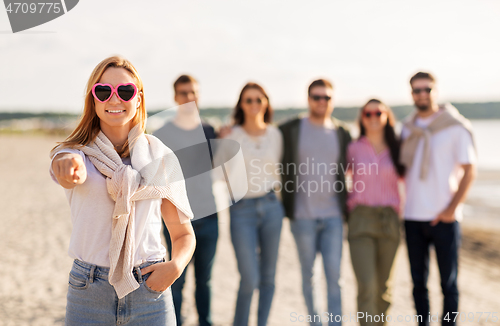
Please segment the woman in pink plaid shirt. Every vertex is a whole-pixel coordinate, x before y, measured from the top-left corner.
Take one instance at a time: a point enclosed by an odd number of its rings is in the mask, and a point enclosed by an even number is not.
[[[349,213],[348,225],[349,229],[348,236],[353,267],[358,283],[358,311],[364,314],[361,325],[383,325],[383,320],[390,304],[390,275],[400,239],[400,222],[399,218],[400,200],[398,183],[404,174],[404,168],[398,163],[400,142],[394,131],[395,119],[389,107],[377,99],[371,99],[362,107],[359,119],[360,136],[358,140],[349,145],[347,153],[347,160],[353,183],[347,202]]]

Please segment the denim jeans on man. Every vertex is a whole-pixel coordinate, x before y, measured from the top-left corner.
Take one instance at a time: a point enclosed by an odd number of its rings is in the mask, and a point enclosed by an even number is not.
[[[313,268],[317,252],[321,253],[323,260],[323,265],[327,282],[328,304],[328,312],[330,316],[341,315],[341,290],[339,284],[343,237],[343,220],[339,217],[334,218],[314,219],[296,219],[291,221],[291,229],[297,245],[302,272],[302,281],[303,293],[308,311],[308,313],[313,319],[315,315],[325,316],[319,311],[318,302],[313,284]],[[334,317],[329,319],[329,325],[341,325],[341,322],[337,323]],[[310,323],[312,325],[323,325],[317,316],[317,322]]]
[[[163,292],[154,291],[147,286],[146,281],[151,273],[142,275],[140,269],[161,261],[143,263],[139,267],[135,267],[133,271],[134,276],[139,283],[140,287],[119,300],[114,288],[108,281],[109,268],[94,265],[75,259],[69,278],[65,323],[68,326],[78,326],[87,324],[141,326],[145,325],[158,326],[174,325],[176,320],[170,288]]]
[[[459,294],[457,285],[458,263],[458,250],[460,246],[460,231],[459,222],[447,223],[439,222],[436,226],[431,226],[429,222],[409,221],[405,221],[406,238],[412,278],[414,285],[413,293],[417,315],[423,316],[419,326],[428,326],[430,309],[427,285],[429,270],[429,248],[432,243],[435,249],[441,280],[441,286],[444,298],[443,313],[443,318],[448,314],[449,320],[443,320],[441,325],[456,325],[453,321],[456,315],[452,312],[458,312],[458,304]]]
[[[233,325],[238,326],[247,326],[253,293],[255,289],[259,289],[258,317],[257,326],[266,326],[275,290],[275,280],[276,266],[284,211],[281,203],[274,192],[270,192],[264,196],[256,198],[242,199],[230,207],[230,225],[231,237],[237,259],[238,269],[241,276]]]
[[[195,251],[192,258],[194,264],[195,280],[196,284],[195,297],[199,323],[200,326],[208,326],[212,325],[211,310],[211,276],[214,260],[218,235],[218,220],[217,213],[203,218],[192,221],[192,224],[196,238],[197,243]],[[177,279],[171,287],[177,319],[177,325],[182,326],[181,308],[183,299],[182,292],[185,281],[187,267],[178,279]],[[172,248],[170,236],[166,227],[164,225],[164,232],[170,257]]]

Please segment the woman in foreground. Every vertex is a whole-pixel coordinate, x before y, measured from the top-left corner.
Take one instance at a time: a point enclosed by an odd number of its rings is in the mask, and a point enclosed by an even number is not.
[[[68,138],[52,150],[51,176],[64,188],[71,208],[72,230],[69,252],[74,261],[69,277],[65,325],[77,325],[95,323],[114,325],[124,323],[128,325],[175,325],[175,314],[171,295],[170,286],[180,275],[192,256],[195,245],[195,237],[189,220],[192,216],[179,163],[171,150],[155,137],[145,134],[146,113],[142,81],[133,65],[126,59],[119,57],[110,57],[99,63],[92,73],[87,85],[83,115],[78,125]],[[165,262],[166,249],[162,246],[160,237],[162,216],[170,232],[173,248],[171,261]]]

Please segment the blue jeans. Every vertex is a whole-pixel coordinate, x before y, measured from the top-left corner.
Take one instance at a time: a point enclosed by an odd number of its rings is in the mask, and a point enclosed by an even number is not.
[[[296,219],[291,221],[291,230],[296,242],[302,273],[302,283],[303,293],[308,312],[311,317],[318,316],[312,320],[311,325],[322,325],[320,316],[324,319],[324,315],[319,313],[317,304],[316,291],[313,282],[313,268],[317,252],[321,253],[323,259],[323,263],[327,284],[328,308],[328,313],[334,316],[329,318],[329,325],[341,325],[341,322],[335,322],[335,315],[341,316],[341,290],[339,284],[343,237],[343,220],[340,218],[326,218],[324,219],[304,220]]]
[[[197,241],[196,248],[191,261],[194,265],[195,278],[196,284],[195,297],[198,315],[199,326],[212,326],[211,309],[211,277],[215,254],[218,235],[218,217],[216,213],[203,218],[192,221],[192,224]],[[187,267],[172,286],[172,292],[175,310],[177,318],[177,326],[182,326],[182,319],[181,312],[183,297],[182,292],[185,281]],[[171,257],[171,250],[172,246],[170,236],[166,227],[164,227],[164,232],[170,257]]]
[[[413,294],[417,315],[423,316],[418,325],[425,326],[429,325],[429,315],[430,311],[427,284],[429,269],[429,248],[432,242],[435,249],[437,261],[441,278],[441,286],[444,298],[443,307],[443,317],[447,314],[450,320],[443,320],[441,325],[455,325],[454,319],[456,315],[452,312],[458,312],[458,305],[459,295],[457,283],[458,265],[458,252],[460,244],[460,231],[459,222],[447,223],[440,222],[434,226],[430,226],[430,222],[422,222],[405,220],[406,239],[411,272],[414,285]]]
[[[139,283],[140,287],[119,300],[113,287],[108,281],[109,268],[93,265],[79,260],[75,260],[69,276],[65,324],[67,326],[92,324],[109,325],[123,325],[132,326],[153,325],[157,326],[174,325],[176,320],[170,288],[163,292],[158,292],[149,288],[145,282],[151,273],[142,275],[140,269],[161,261],[143,263],[140,267],[135,267],[133,272],[134,276]]]
[[[258,326],[266,326],[275,290],[275,280],[276,266],[284,211],[281,203],[273,191],[261,197],[244,199],[229,207],[231,219],[230,226],[231,237],[241,278],[237,299],[233,326],[246,326],[248,322],[251,303],[254,290],[259,288],[258,321]]]

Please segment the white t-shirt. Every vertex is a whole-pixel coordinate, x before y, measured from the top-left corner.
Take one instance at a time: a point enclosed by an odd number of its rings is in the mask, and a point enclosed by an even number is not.
[[[463,173],[462,164],[476,164],[476,154],[471,136],[467,129],[460,125],[454,125],[432,135],[430,142],[430,154],[428,174],[425,180],[420,180],[420,174],[424,142],[422,138],[417,147],[412,166],[406,173],[406,201],[404,213],[405,220],[422,221],[431,221],[448,206],[457,190]],[[424,129],[441,113],[439,112],[429,117],[415,119],[415,125]],[[461,221],[463,217],[462,211],[463,207],[460,203],[455,212],[456,221]],[[402,134],[403,140],[411,134],[409,130],[403,127]]]
[[[75,153],[81,155],[87,170],[87,180],[82,184],[76,186],[72,189],[64,189],[71,209],[72,231],[68,253],[71,258],[80,260],[93,264],[105,267],[110,267],[109,256],[109,248],[112,231],[112,215],[115,204],[107,190],[106,177],[100,173],[90,160],[82,151],[74,149],[64,149],[56,153]],[[167,252],[161,241],[161,198],[136,201],[135,211],[135,251],[134,266],[138,266],[144,262],[162,259]],[[58,183],[53,173],[51,163],[50,168],[50,174],[53,180]],[[130,157],[123,159],[123,163],[130,165]]]
[[[260,136],[251,136],[240,126],[238,125],[233,127],[231,132],[224,138],[234,140],[240,144],[245,166],[248,190],[242,198],[256,198],[264,195],[273,189],[281,185],[280,167],[282,152],[283,141],[281,132],[273,125],[267,125],[266,132]],[[232,168],[230,164],[227,168],[229,180],[238,180],[244,176],[239,175],[240,169]],[[227,147],[223,147],[216,151],[216,162],[226,162],[228,153],[226,153]],[[222,180],[222,176],[218,173],[214,173],[214,180]],[[232,184],[232,188],[237,188],[239,184]]]

